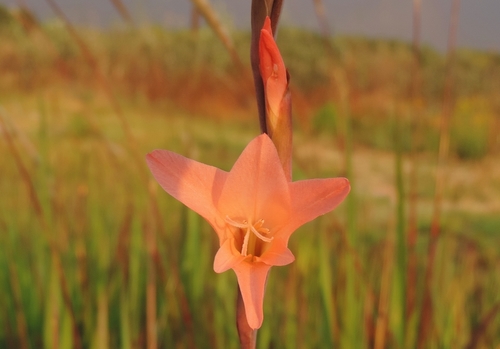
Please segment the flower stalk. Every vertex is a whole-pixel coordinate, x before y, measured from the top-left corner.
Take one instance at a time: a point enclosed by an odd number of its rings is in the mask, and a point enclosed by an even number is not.
[[[238,290],[236,310],[236,323],[240,341],[240,349],[256,349],[257,329],[252,329],[249,325],[246,316],[245,308],[243,299],[241,291],[238,284]]]

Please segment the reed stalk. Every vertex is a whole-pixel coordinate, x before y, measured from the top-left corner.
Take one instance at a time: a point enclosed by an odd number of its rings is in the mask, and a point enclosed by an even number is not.
[[[418,234],[418,216],[417,207],[418,199],[417,195],[418,187],[418,150],[421,144],[422,136],[422,96],[421,63],[420,34],[421,30],[421,0],[413,0],[413,31],[412,50],[413,58],[411,72],[410,99],[411,106],[410,119],[412,134],[410,161],[408,213],[407,239],[408,255],[406,297],[406,323],[410,320],[414,313],[416,300],[417,276],[417,257],[415,248]]]
[[[215,11],[207,0],[190,0],[196,8],[198,12],[206,21],[210,27],[214,32],[220,40],[228,52],[234,65],[237,67],[239,73],[245,77],[246,69],[239,56],[235,48],[234,44],[223,25],[219,19]]]
[[[343,256],[345,279],[344,298],[342,302],[347,310],[341,313],[339,321],[342,325],[339,341],[341,347],[351,346],[355,343],[361,343],[364,339],[362,333],[361,306],[354,296],[358,287],[356,274],[361,271],[361,266],[357,261],[354,246],[356,246],[356,236],[355,191],[354,189],[346,199],[346,229],[340,229],[343,235],[346,252]],[[343,175],[350,179],[351,188],[355,188],[353,177],[353,166],[352,162],[353,156],[352,124],[349,98],[350,94],[348,80],[344,69],[339,63],[342,59],[331,43],[331,34],[330,27],[323,4],[322,0],[313,0],[315,12],[323,39],[324,46],[328,54],[329,63],[332,67],[330,78],[336,89],[339,102],[339,118],[341,122],[341,131],[338,136],[337,145],[344,155]]]
[[[11,287],[14,300],[14,306],[16,313],[16,323],[20,349],[30,349],[29,340],[28,342],[29,336],[27,322],[25,312],[22,305],[21,293],[21,289],[19,281],[17,268],[15,263],[9,262],[14,259],[9,258],[8,268],[9,274],[10,287]]]
[[[333,38],[333,34],[328,16],[327,16],[323,1],[321,0],[313,0],[313,3],[316,17],[322,38],[323,38],[323,43],[328,55],[328,57],[332,62],[328,62],[333,66],[335,63],[335,59],[338,59],[339,53],[335,48],[331,40]]]
[[[320,31],[321,32],[323,37],[327,39],[331,37],[331,29],[326,13],[323,2],[322,0],[313,0],[314,7],[316,15],[317,18],[319,23]]]
[[[384,245],[383,262],[381,273],[380,292],[377,310],[377,316],[375,322],[374,349],[385,349],[388,341],[390,309],[391,297],[391,282],[393,275],[395,251],[394,234],[391,228],[388,236]]]
[[[356,202],[356,195],[353,165],[353,134],[352,119],[349,100],[350,90],[345,72],[342,67],[337,67],[333,69],[333,76],[338,92],[338,97],[340,101],[340,113],[342,124],[344,163],[344,174],[348,178],[353,189],[345,200],[346,214],[345,245],[348,252],[344,254],[345,260],[345,285],[344,296],[345,294],[344,304],[346,311],[343,312],[342,317],[343,329],[342,327],[340,345],[341,347],[362,346],[365,339],[363,327],[362,312],[363,304],[355,297],[360,288],[358,276],[359,269],[356,265],[356,254],[354,250],[357,245]]]
[[[133,26],[134,22],[133,18],[122,0],[110,0],[117,11],[120,15],[128,24]]]
[[[397,322],[399,328],[393,330],[401,347],[405,341],[405,330],[406,308],[406,299],[407,255],[406,227],[405,220],[405,194],[403,168],[403,152],[402,137],[403,129],[400,115],[396,112],[393,133],[394,137],[395,165],[396,208],[395,212],[396,220],[396,254],[395,287],[395,292],[392,296],[396,303],[397,308],[396,313],[398,317]]]
[[[45,0],[57,16],[61,19],[70,35],[75,43],[79,48],[88,66],[93,70],[96,75],[97,81],[105,94],[120,124],[126,138],[128,147],[131,155],[136,164],[142,179],[145,183],[149,178],[149,174],[145,165],[144,164],[144,159],[137,146],[137,141],[132,132],[121,107],[114,93],[110,83],[100,67],[97,59],[88,46],[78,33],[65,14],[55,1],[56,0]]]
[[[195,34],[196,35],[198,33],[200,25],[200,22],[201,16],[198,10],[194,4],[191,10],[190,21],[190,28],[194,35]]]
[[[433,306],[431,284],[432,286],[433,273],[437,244],[441,231],[441,217],[444,185],[446,181],[447,173],[447,165],[449,154],[450,132],[450,126],[451,120],[454,110],[454,100],[453,96],[454,76],[455,55],[456,39],[457,35],[460,4],[460,0],[453,0],[451,11],[451,16],[448,43],[445,82],[442,103],[442,110],[440,124],[440,134],[438,155],[435,182],[435,191],[433,203],[433,212],[431,221],[430,236],[428,245],[426,266],[424,284],[424,293],[422,307],[418,332],[419,332],[417,348],[422,349],[428,346],[428,340],[430,336],[433,325]]]
[[[156,226],[158,222],[154,218],[154,212],[157,202],[156,189],[157,187],[152,180],[149,183],[149,207],[148,212],[151,212],[146,217],[147,221],[144,225],[146,248],[148,257],[147,266],[146,297],[146,335],[147,349],[154,349],[158,348],[158,337],[157,330],[158,326],[157,321],[157,293],[156,289],[157,285],[157,276],[158,270],[155,263],[156,262],[155,257],[157,253],[156,242]]]
[[[465,347],[465,349],[474,349],[479,347],[481,338],[486,335],[488,328],[494,321],[497,316],[500,312],[500,303],[496,303],[480,320],[472,331],[470,340]]]
[[[30,202],[35,213],[40,222],[43,232],[47,231],[47,223],[44,214],[42,206],[35,188],[34,182],[27,168],[23,163],[21,155],[17,149],[11,134],[10,129],[6,121],[7,115],[3,110],[0,110],[0,124],[4,130],[3,134],[18,169],[20,173],[21,177],[27,188],[29,197],[30,197]]]

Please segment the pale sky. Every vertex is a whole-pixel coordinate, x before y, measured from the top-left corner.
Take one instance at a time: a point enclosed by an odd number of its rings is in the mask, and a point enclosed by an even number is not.
[[[410,40],[412,21],[412,0],[323,0],[331,26],[336,35],[357,35]],[[458,37],[458,46],[468,47],[500,52],[500,0],[461,0],[460,19]],[[168,26],[182,26],[188,23],[191,4],[190,0],[123,0],[138,22],[152,21]],[[442,50],[446,47],[452,0],[422,0],[422,42]],[[56,0],[73,22],[88,25],[106,25],[121,21],[109,0]],[[299,26],[317,30],[318,26],[314,12],[312,0],[285,0],[281,25]],[[249,28],[250,0],[211,0],[227,25],[244,29]],[[44,0],[24,0],[25,3],[43,19],[52,18],[54,15]],[[0,0],[2,4],[15,7],[17,0]]]

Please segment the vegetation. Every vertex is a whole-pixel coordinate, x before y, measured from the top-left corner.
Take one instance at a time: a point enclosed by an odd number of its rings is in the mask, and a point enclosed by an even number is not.
[[[228,170],[248,141],[259,132],[249,72],[238,72],[211,31],[168,31],[159,27],[96,29],[78,29],[97,65],[92,65],[60,22],[37,23],[32,20],[16,20],[0,12],[0,247],[0,348],[142,348],[147,346],[169,348],[236,348],[238,341],[235,325],[236,279],[232,273],[214,274],[212,266],[217,240],[208,224],[159,189],[147,171],[143,155],[155,148],[168,149]],[[291,74],[295,116],[294,179],[351,174],[353,201],[303,228],[292,237],[290,247],[298,260],[288,267],[273,268],[265,299],[265,319],[258,338],[258,348],[376,347],[383,337],[387,348],[414,348],[417,341],[423,298],[427,248],[434,190],[434,175],[445,58],[429,48],[422,50],[422,97],[415,102],[409,95],[412,48],[406,43],[358,38],[338,38],[331,42],[338,54],[332,57],[320,36],[306,31],[282,27],[278,43]],[[499,131],[500,53],[463,51],[457,53],[455,94],[456,106],[451,128],[453,157],[448,165],[441,234],[438,241],[432,284],[432,334],[426,339],[425,348],[496,348],[500,342],[500,276],[499,229],[500,166],[496,160],[500,149]],[[398,211],[398,190],[408,202],[409,151],[418,145],[418,205],[417,276],[413,283],[399,280],[398,218],[403,217],[405,230],[408,211]],[[244,63],[248,65],[249,34],[234,33],[233,38]],[[346,130],[351,126],[353,149],[351,158],[352,170],[346,169],[344,155],[350,141]],[[419,111],[421,140],[412,142],[414,109]],[[341,90],[347,88],[351,125],[345,123]],[[412,308],[404,302],[403,284],[417,296]],[[334,67],[345,71],[346,80],[340,83],[334,77]],[[402,163],[396,166],[393,154],[399,153]]]

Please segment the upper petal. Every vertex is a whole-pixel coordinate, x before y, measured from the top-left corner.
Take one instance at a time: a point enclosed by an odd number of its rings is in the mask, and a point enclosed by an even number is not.
[[[217,226],[221,224],[221,219],[216,208],[216,203],[219,197],[224,183],[228,175],[228,173],[214,167],[203,164],[166,150],[155,150],[146,156],[147,163],[154,177],[165,191],[194,211],[201,215],[218,231]]]
[[[290,195],[287,181],[274,144],[266,134],[262,134],[254,139],[249,143],[232,168],[224,184],[218,205],[218,209],[223,215],[227,215],[233,219],[245,219],[254,222],[259,219],[265,219],[264,227],[273,228],[284,224],[288,219],[290,211]]]
[[[350,186],[349,181],[345,178],[331,178],[327,179],[318,179],[304,180],[290,183],[290,191],[292,207],[290,219],[286,227],[282,230],[284,235],[282,238],[288,239],[291,234],[300,226],[332,210],[341,203],[350,191]]]
[[[261,262],[256,262],[250,263],[245,261],[234,267],[235,274],[236,273],[245,308],[246,315],[249,326],[253,329],[257,329],[261,327],[263,320],[263,302],[267,277],[270,268],[271,267]]]

